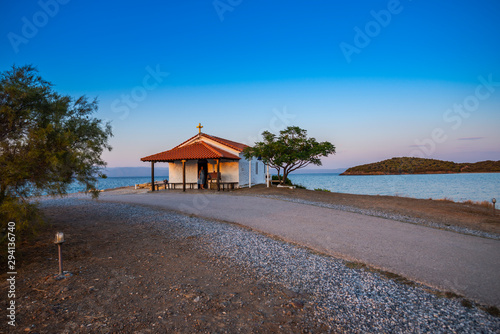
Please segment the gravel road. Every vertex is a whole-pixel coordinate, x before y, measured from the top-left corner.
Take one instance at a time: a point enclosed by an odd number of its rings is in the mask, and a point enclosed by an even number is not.
[[[236,223],[324,253],[363,263],[401,275],[415,281],[459,294],[484,304],[500,307],[500,241],[431,228],[397,221],[315,206],[264,198],[218,194],[189,194],[161,192],[156,193],[118,195],[111,193],[103,193],[100,200],[153,206],[206,218]]]
[[[446,298],[438,296],[425,286],[417,284],[404,284],[373,271],[357,268],[338,258],[322,255],[283,241],[273,239],[239,226],[163,210],[122,203],[110,203],[104,201],[142,202],[139,198],[146,199],[150,206],[154,204],[159,207],[169,207],[160,203],[172,202],[168,196],[150,195],[127,198],[104,196],[98,201],[67,199],[48,200],[41,203],[44,208],[65,206],[105,216],[111,213],[125,224],[139,224],[166,232],[169,236],[181,239],[196,238],[199,251],[210,252],[222,260],[237,266],[243,271],[260,278],[263,284],[270,282],[282,285],[293,291],[312,296],[308,303],[314,310],[314,321],[322,323],[332,332],[363,333],[367,332],[416,333],[426,332],[439,333],[491,333],[500,331],[500,318],[491,315],[459,298]],[[237,204],[224,196],[209,198],[213,207],[213,202],[231,204],[232,210],[238,210]],[[272,201],[270,205],[263,204],[259,211],[266,212],[271,207],[281,208],[282,203]],[[303,215],[308,213],[307,208],[295,205]],[[179,206],[183,211],[188,202],[183,201]],[[337,217],[337,213],[329,212],[327,216]],[[239,212],[244,217],[252,212]],[[238,198],[248,204],[249,199]],[[190,197],[176,196],[185,200]],[[207,203],[200,199],[198,203]],[[272,222],[279,217],[273,217]]]

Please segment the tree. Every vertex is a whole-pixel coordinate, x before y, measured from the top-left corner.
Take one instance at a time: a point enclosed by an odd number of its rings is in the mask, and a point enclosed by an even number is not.
[[[320,158],[335,153],[335,146],[329,142],[317,142],[315,138],[307,138],[307,131],[295,126],[290,126],[280,132],[278,137],[266,130],[262,134],[264,141],[255,143],[255,145],[244,150],[244,155],[247,160],[254,156],[261,157],[264,163],[277,170],[281,185],[286,180],[289,173],[312,164],[320,166],[322,165]],[[283,180],[279,175],[283,169]]]
[[[104,150],[111,150],[108,140],[112,135],[111,126],[91,116],[99,108],[96,100],[90,101],[84,96],[76,99],[56,93],[52,88],[52,84],[42,79],[34,67],[29,65],[21,67],[13,66],[11,70],[0,73],[0,214],[1,224],[5,225],[10,220],[16,220],[17,229],[29,227],[30,221],[36,219],[36,209],[26,198],[44,193],[52,195],[63,195],[67,193],[68,187],[75,179],[85,185],[87,191],[91,191],[95,198],[98,194],[96,184],[100,169],[107,164],[100,158]]]

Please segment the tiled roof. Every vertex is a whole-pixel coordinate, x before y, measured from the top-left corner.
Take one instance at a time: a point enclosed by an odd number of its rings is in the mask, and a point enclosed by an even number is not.
[[[240,152],[242,152],[248,145],[232,141],[218,137],[210,135],[204,133],[200,133],[192,137],[175,147],[176,148],[178,148],[189,142],[194,139],[200,137],[204,137],[210,139],[227,146]]]
[[[214,146],[204,142],[198,142],[180,147],[178,146],[168,151],[163,152],[148,156],[140,159],[143,161],[164,161],[162,162],[181,160],[215,159],[228,159],[237,160],[241,159],[238,156],[220,149]]]
[[[244,144],[232,141],[218,137],[202,133],[201,135],[214,140],[220,143],[228,146],[241,152],[246,148],[250,146]]]

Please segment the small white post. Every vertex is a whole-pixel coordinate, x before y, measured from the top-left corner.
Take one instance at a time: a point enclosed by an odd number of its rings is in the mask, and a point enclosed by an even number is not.
[[[252,158],[250,158],[249,161],[249,188],[251,188],[251,179],[252,181],[251,174],[251,168]]]
[[[269,169],[269,165],[265,165],[267,166],[267,187],[270,187],[270,178]]]
[[[63,243],[65,242],[64,237],[64,233],[62,232],[57,232],[56,234],[56,238],[54,242],[58,247],[59,267],[59,277],[63,277],[63,267],[62,250],[61,248]]]

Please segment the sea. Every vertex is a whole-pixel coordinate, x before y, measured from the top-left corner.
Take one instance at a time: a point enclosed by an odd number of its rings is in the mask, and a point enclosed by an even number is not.
[[[116,177],[98,178],[98,182],[97,187],[100,190],[112,189],[122,187],[133,186],[137,184],[142,184],[151,182],[151,176],[147,177]],[[69,188],[68,193],[74,193],[82,191],[86,188],[76,181],[71,184]],[[155,176],[155,181],[162,181],[169,178],[167,176]]]
[[[407,197],[425,199],[448,199],[459,202],[470,200],[475,201],[490,201],[494,198],[500,200],[500,173],[478,173],[444,174],[404,175],[342,176],[335,173],[291,173],[288,178],[294,183],[301,185],[311,190],[320,189],[328,190],[332,192],[369,195],[383,195]],[[100,190],[115,188],[150,182],[151,177],[109,177],[105,179],[99,179],[98,186]],[[70,188],[70,192],[80,192],[84,187],[75,182]],[[157,176],[154,181],[163,181],[168,176]]]

